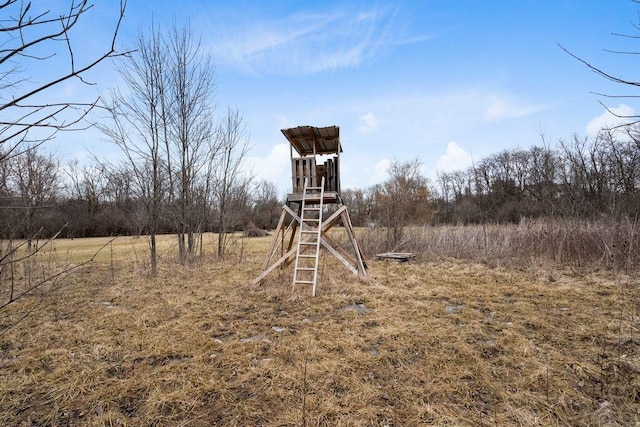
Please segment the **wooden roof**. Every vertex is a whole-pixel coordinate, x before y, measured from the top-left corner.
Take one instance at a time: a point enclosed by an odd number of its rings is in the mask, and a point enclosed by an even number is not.
[[[335,126],[323,127],[300,126],[292,128],[280,130],[300,156],[312,155],[335,154],[342,151],[339,138],[339,127]]]

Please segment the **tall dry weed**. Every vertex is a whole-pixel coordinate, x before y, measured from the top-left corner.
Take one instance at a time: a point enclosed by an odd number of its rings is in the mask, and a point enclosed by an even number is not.
[[[637,239],[640,229],[638,222],[627,219],[618,221],[606,219],[595,221],[575,219],[524,219],[518,224],[449,225],[406,228],[401,242],[393,242],[388,237],[388,233],[382,228],[366,229],[358,235],[359,243],[366,256],[371,257],[378,253],[392,251],[413,252],[429,259],[448,257],[485,262],[498,265],[525,267],[541,263],[580,269],[607,269],[628,272],[640,265],[640,244]]]

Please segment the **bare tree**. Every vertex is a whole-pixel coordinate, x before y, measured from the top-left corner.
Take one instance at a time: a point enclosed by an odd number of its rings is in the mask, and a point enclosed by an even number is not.
[[[354,189],[341,190],[340,195],[344,204],[349,208],[350,218],[353,225],[357,227],[367,225],[369,221],[370,202],[366,196],[365,191],[361,189],[356,188]]]
[[[60,205],[61,215],[69,220],[65,232],[65,236],[70,237],[103,236],[135,233],[134,221],[129,217],[133,210],[132,177],[128,170],[114,167],[106,168],[98,162],[80,167],[75,160],[68,163],[64,171],[68,174],[65,196]]]
[[[218,231],[217,254],[219,258],[223,257],[228,242],[227,233],[233,231],[232,224],[233,213],[232,204],[234,192],[245,193],[251,177],[246,175],[243,170],[244,162],[250,148],[242,116],[237,109],[228,108],[226,115],[222,119],[218,128],[217,136],[220,149],[219,161],[216,173],[215,197],[217,214],[217,225]]]
[[[397,245],[401,243],[404,227],[410,223],[426,223],[430,209],[427,179],[420,173],[421,163],[416,159],[412,161],[401,163],[396,161],[392,162],[388,172],[390,177],[383,183],[374,188],[374,194],[376,210],[376,215],[387,228],[391,243]]]
[[[195,234],[203,220],[202,209],[198,209],[197,202],[206,203],[206,200],[196,198],[199,175],[206,174],[204,181],[208,181],[211,170],[206,166],[214,163],[219,145],[214,137],[215,85],[214,67],[210,58],[201,52],[201,45],[195,42],[189,27],[178,28],[174,25],[165,43],[168,51],[168,86],[170,111],[168,117],[170,125],[170,138],[166,140],[167,146],[167,164],[174,193],[170,195],[177,205],[174,214],[178,236],[179,256],[182,261],[192,260],[195,255],[196,245]]]
[[[27,238],[27,250],[32,251],[32,238],[38,229],[42,228],[42,222],[37,221],[37,217],[46,209],[53,209],[56,196],[60,191],[59,160],[52,154],[44,154],[39,152],[37,146],[32,146],[10,159],[10,173],[16,202],[13,208],[19,211],[18,222],[13,224],[14,229],[21,232],[21,237]]]
[[[87,17],[93,5],[86,0],[71,0],[59,11],[50,10],[41,2],[32,3],[21,0],[6,0],[0,3],[0,33],[3,37],[0,50],[0,134],[0,146],[4,146],[0,159],[13,155],[21,144],[41,143],[54,137],[58,131],[78,129],[82,120],[97,104],[97,99],[87,101],[62,99],[58,101],[52,95],[52,89],[73,78],[91,85],[84,77],[88,71],[107,59],[124,54],[116,52],[115,45],[116,37],[125,11],[126,1],[120,1],[119,14],[110,42],[101,53],[82,61],[77,57],[75,46],[78,36],[74,30],[79,21]],[[29,63],[38,62],[38,68],[48,68],[50,76],[45,82],[34,82],[26,72]],[[66,67],[46,66],[48,62],[59,61],[66,56]]]
[[[137,195],[145,206],[147,221],[146,230],[150,237],[152,274],[157,266],[156,237],[162,216],[173,219],[178,236],[180,261],[193,260],[196,248],[195,233],[200,230],[207,211],[207,188],[211,188],[212,176],[220,139],[216,137],[214,122],[214,94],[215,84],[212,61],[202,54],[200,44],[194,42],[189,26],[179,28],[174,25],[170,33],[165,35],[159,27],[153,25],[148,36],[140,32],[136,44],[136,52],[130,55],[118,68],[128,91],[113,90],[108,108],[114,125],[100,125],[101,130],[122,150],[134,181]]]
[[[277,189],[276,185],[269,181],[261,180],[255,187],[253,194],[251,213],[252,220],[255,226],[260,229],[273,229],[277,226],[282,204],[277,195]],[[341,193],[344,195],[344,191]]]
[[[145,228],[149,238],[151,275],[157,274],[157,250],[156,237],[158,233],[162,204],[167,192],[166,182],[167,172],[163,162],[167,131],[166,124],[166,74],[164,70],[166,63],[166,52],[162,43],[160,32],[153,28],[149,38],[140,33],[136,40],[136,52],[128,56],[116,67],[127,88],[126,92],[116,89],[112,90],[110,103],[104,106],[110,113],[111,123],[98,124],[100,129],[124,154],[124,163],[117,165],[105,165],[106,167],[120,171],[126,170],[133,178],[134,192],[145,208]]]

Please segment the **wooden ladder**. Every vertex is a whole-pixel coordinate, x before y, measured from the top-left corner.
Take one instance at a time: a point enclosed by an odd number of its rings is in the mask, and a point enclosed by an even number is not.
[[[308,178],[305,178],[303,193],[300,212],[300,229],[295,262],[292,290],[295,290],[296,284],[308,284],[312,285],[312,295],[315,296],[316,288],[319,259],[323,209],[324,185],[324,177],[322,177],[320,187],[314,187],[308,186]],[[315,201],[319,195],[319,201]]]

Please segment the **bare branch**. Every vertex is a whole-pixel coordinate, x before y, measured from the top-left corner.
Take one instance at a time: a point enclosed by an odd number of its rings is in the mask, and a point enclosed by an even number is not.
[[[640,36],[635,36],[626,34],[616,33],[611,33],[612,35],[625,38],[638,39],[640,39]],[[634,23],[631,23],[632,26],[634,26],[634,28],[639,29]]]
[[[640,95],[613,95],[596,92],[589,92],[591,93],[598,96],[610,98],[640,98]]]
[[[37,282],[21,292],[13,298],[1,304],[0,305],[0,313],[5,312],[8,307],[28,296],[33,295],[35,291],[52,282],[56,282],[62,277],[66,276],[72,272],[81,268],[89,264],[94,261],[96,256],[116,238],[113,238],[108,241],[95,252],[90,259],[76,264],[71,264],[57,272],[52,274]],[[8,324],[3,324],[0,330],[0,337],[35,311],[46,299],[48,293],[41,296],[38,301],[17,319]],[[54,240],[59,235],[62,229],[55,236],[46,243]]]
[[[584,64],[588,68],[597,74],[613,82],[627,85],[636,86],[640,86],[640,82],[636,82],[630,81],[615,77],[605,72],[599,68],[592,65],[588,62],[577,56],[562,46],[562,45],[558,44],[559,47],[566,53],[575,59]]]
[[[83,65],[79,65],[72,44],[72,30],[86,13],[93,8],[93,4],[89,4],[87,0],[69,0],[68,9],[58,17],[51,17],[51,10],[38,11],[34,16],[29,16],[32,9],[31,2],[24,4],[14,0],[8,0],[0,5],[0,11],[10,6],[19,8],[18,16],[9,20],[13,25],[4,25],[0,22],[0,32],[9,34],[10,39],[16,42],[0,50],[0,65],[16,61],[20,58],[44,61],[57,55],[56,49],[44,55],[33,53],[34,49],[49,41],[64,43],[69,62],[69,70],[60,75],[17,94],[0,104],[0,111],[4,111],[6,117],[21,117],[16,120],[6,120],[0,123],[0,145],[9,143],[13,146],[10,151],[28,140],[27,135],[32,129],[48,129],[53,131],[50,135],[38,136],[42,140],[49,140],[59,131],[85,129],[89,126],[77,127],[98,104],[100,98],[87,102],[57,102],[46,104],[40,104],[29,101],[66,81],[75,78],[87,85],[95,85],[84,78],[86,73],[108,59],[127,55],[131,52],[116,52],[115,42],[126,10],[126,0],[120,0],[119,13],[111,39],[105,51]],[[28,82],[28,78],[22,78],[17,74],[23,71],[19,65],[15,64],[0,73],[3,77],[2,89],[17,88],[20,83]],[[64,114],[67,118],[73,109],[74,116],[65,120],[58,120]],[[26,35],[38,34],[33,39]],[[39,28],[37,32],[26,30]],[[56,30],[52,25],[60,25]],[[27,111],[22,114],[17,111]],[[8,80],[10,76],[16,78]]]
[[[614,117],[624,119],[639,119],[640,115],[622,115],[618,114],[613,111],[601,101],[597,101],[606,109],[606,111],[614,116]],[[608,129],[617,129],[635,125],[640,122],[640,120],[633,120],[635,121],[622,123],[621,124],[606,128]]]
[[[630,51],[620,51],[607,49],[603,49],[605,52],[610,53],[618,54],[631,55],[640,55],[640,52]]]

